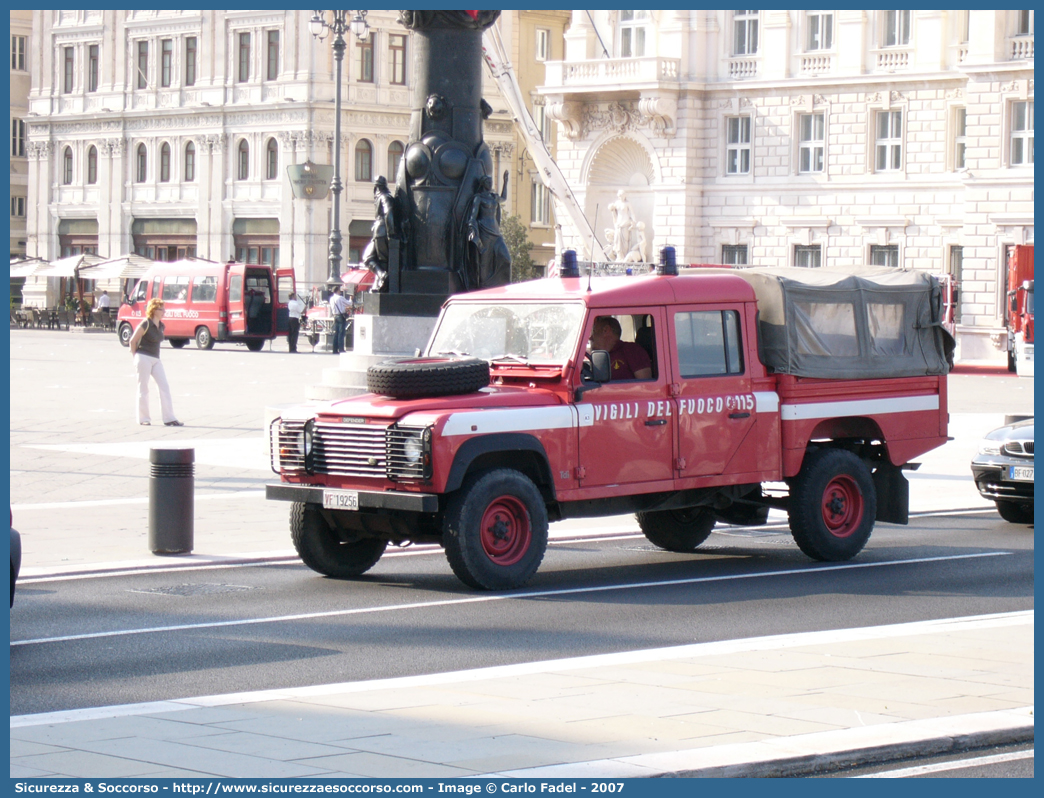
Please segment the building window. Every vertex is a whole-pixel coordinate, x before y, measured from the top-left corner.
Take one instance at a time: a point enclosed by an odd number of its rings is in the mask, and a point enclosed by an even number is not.
[[[541,138],[545,143],[550,144],[551,140],[550,129],[550,121],[546,111],[546,107],[543,103],[542,97],[540,102],[534,104],[532,115],[535,123],[539,131]]]
[[[902,111],[883,111],[877,113],[877,129],[875,167],[875,171],[893,171],[902,169]]]
[[[885,11],[884,47],[904,46],[909,44],[910,36],[910,25],[911,13],[908,9],[904,11],[897,10],[893,11]]]
[[[87,182],[89,185],[93,185],[97,183],[97,170],[98,160],[97,149],[93,145],[88,149],[87,158]]]
[[[27,36],[12,35],[11,40],[11,53],[12,57],[11,64],[12,71],[26,71],[26,58]]]
[[[950,246],[949,270],[948,270],[955,284],[952,299],[954,307],[953,319],[955,323],[961,323],[961,307],[959,299],[960,288],[962,279],[963,257],[963,246]]]
[[[807,18],[808,30],[806,40],[806,51],[813,51],[833,49],[833,13],[817,12],[809,12]]]
[[[246,181],[249,177],[249,146],[245,139],[239,141],[237,152],[237,179]]]
[[[197,41],[196,37],[186,37],[185,42],[185,86],[194,86],[196,79],[196,61]]]
[[[733,55],[752,55],[758,52],[758,20],[759,10],[738,10],[733,12]]]
[[[747,245],[722,245],[722,263],[726,265],[748,265],[748,250]]]
[[[1017,18],[1016,31],[1016,35],[1029,35],[1034,33],[1034,10],[1021,10],[1016,12]]]
[[[532,181],[531,200],[531,220],[532,224],[543,225],[551,225],[551,212],[550,193],[545,185],[539,179]]]
[[[195,178],[195,150],[194,143],[190,141],[186,144],[185,151],[184,178],[185,182],[193,182]]]
[[[165,142],[161,145],[160,156],[160,182],[170,182],[171,149],[169,143]]]
[[[954,152],[954,169],[958,170],[966,168],[966,127],[967,113],[965,108],[956,108],[954,120],[955,121]]]
[[[535,59],[538,61],[546,61],[551,57],[550,50],[550,37],[551,33],[549,29],[537,28],[535,32]]]
[[[266,148],[266,179],[276,179],[278,170],[278,146],[275,138],[270,138],[267,143]]]
[[[279,69],[279,41],[280,35],[278,30],[269,30],[267,33],[267,80],[277,80]]]
[[[12,118],[12,141],[11,152],[12,156],[25,157],[26,125],[22,119]]]
[[[741,174],[749,174],[751,166],[751,116],[741,116],[739,117],[730,117],[726,119],[727,130],[726,149],[726,173],[730,175]]]
[[[238,82],[245,82],[249,81],[250,75],[250,48],[251,34],[247,32],[238,33]]]
[[[137,74],[136,85],[138,89],[145,89],[148,85],[148,41],[139,41],[137,44]]]
[[[73,158],[71,148],[67,147],[63,149],[62,162],[62,185],[70,185],[73,180]]]
[[[88,59],[87,90],[90,92],[96,92],[98,88],[99,76],[99,45],[89,45],[88,50]]]
[[[372,33],[365,41],[356,41],[356,66],[357,82],[374,83],[374,39],[376,34]]]
[[[1026,101],[1012,103],[1011,165],[1030,165],[1034,163],[1034,138],[1033,101]]]
[[[797,245],[795,251],[794,265],[797,267],[810,268],[817,268],[821,267],[821,249],[820,245],[813,245],[809,246]]]
[[[403,156],[404,148],[402,142],[396,140],[389,145],[388,152],[388,167],[387,178],[392,181],[396,180],[399,164]]]
[[[24,218],[26,214],[25,197],[13,196],[11,198],[11,217],[16,218]]]
[[[898,245],[871,245],[870,250],[871,265],[898,268],[899,264],[899,256]]]
[[[804,173],[823,172],[824,167],[825,136],[824,131],[824,113],[799,115],[799,171]]]
[[[406,43],[407,39],[405,35],[397,34],[389,34],[390,83],[397,85],[405,85],[406,81]]]
[[[646,32],[650,13],[646,10],[620,10],[620,17],[619,31],[620,39],[620,57],[643,57],[646,53]]]
[[[369,141],[363,139],[357,143],[355,153],[355,179],[360,182],[371,181],[373,178],[372,147]]]
[[[141,183],[146,182],[147,176],[147,151],[146,147],[143,143],[138,145],[136,153],[136,182]]]
[[[161,40],[161,87],[170,87],[172,80],[172,70],[173,40],[169,39]]]
[[[71,93],[73,90],[74,74],[74,47],[63,47],[63,80],[62,89],[63,93]]]

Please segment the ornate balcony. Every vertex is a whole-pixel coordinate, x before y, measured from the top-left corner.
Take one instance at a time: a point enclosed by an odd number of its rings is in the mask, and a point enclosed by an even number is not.
[[[876,51],[876,70],[883,72],[893,72],[904,71],[908,69],[910,64],[911,49],[888,48]]]
[[[666,82],[677,83],[680,70],[680,59],[652,57],[646,58],[602,59],[564,62],[547,62],[544,89],[586,92],[611,88],[623,89],[648,87]]]
[[[1034,59],[1034,38],[1032,34],[1017,37],[1010,40],[1010,60],[1030,60]]]
[[[728,60],[729,78],[735,80],[751,79],[757,77],[758,71],[758,59],[750,57],[733,57]]]
[[[825,54],[815,53],[813,54],[804,54],[800,56],[800,71],[802,75],[816,75],[827,74],[833,70],[834,56],[830,54]]]

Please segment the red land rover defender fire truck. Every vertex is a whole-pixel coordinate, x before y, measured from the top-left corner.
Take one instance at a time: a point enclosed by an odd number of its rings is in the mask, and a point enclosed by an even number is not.
[[[1008,369],[1022,376],[1034,377],[1034,247],[1030,245],[1016,245],[1009,250],[1007,277],[1007,296],[1005,318],[1008,335]]]
[[[264,265],[229,262],[223,264],[203,259],[188,259],[155,265],[145,274],[121,305],[117,319],[117,331],[121,344],[128,346],[134,328],[142,321],[149,299],[160,297],[165,305],[164,327],[166,338],[174,348],[182,348],[193,338],[200,349],[211,349],[215,342],[244,343],[250,351],[260,351],[266,341],[288,333],[289,325],[288,299],[295,289],[293,269],[277,269]]]
[[[907,523],[909,461],[947,441],[946,374],[952,364],[953,341],[941,325],[942,299],[938,281],[926,274],[883,269],[846,272],[798,269],[705,270],[681,277],[667,264],[659,274],[627,278],[549,278],[451,297],[443,308],[425,355],[371,366],[366,395],[285,413],[271,425],[272,458],[281,482],[267,486],[268,499],[291,501],[291,537],[304,563],[326,576],[353,577],[373,567],[389,543],[441,543],[455,575],[474,589],[507,589],[521,586],[535,574],[546,550],[549,521],[634,512],[647,539],[668,551],[694,552],[717,523],[764,524],[770,506],[786,509],[795,541],[810,558],[827,561],[848,560],[864,548],[876,520]],[[596,318],[616,317],[627,340],[646,349],[653,375],[643,380],[610,380],[611,352],[586,350]],[[785,490],[762,485],[786,482]]]

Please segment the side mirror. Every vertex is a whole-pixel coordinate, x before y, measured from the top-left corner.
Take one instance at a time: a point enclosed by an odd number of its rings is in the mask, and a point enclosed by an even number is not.
[[[591,372],[590,379],[597,383],[604,383],[609,381],[611,376],[611,363],[609,353],[603,350],[595,350],[591,352]]]

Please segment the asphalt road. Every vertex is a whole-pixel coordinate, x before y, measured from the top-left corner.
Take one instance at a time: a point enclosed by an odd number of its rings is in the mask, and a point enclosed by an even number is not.
[[[210,694],[389,677],[709,641],[1024,610],[1033,608],[1033,528],[1007,524],[992,512],[915,517],[908,528],[879,524],[866,549],[854,562],[836,565],[812,563],[798,551],[785,528],[717,530],[697,555],[676,555],[656,549],[639,536],[598,536],[596,522],[578,539],[554,541],[537,576],[527,589],[509,594],[475,593],[464,588],[452,574],[440,550],[432,547],[389,552],[362,580],[341,581],[320,577],[297,562],[274,562],[265,566],[149,572],[117,576],[31,581],[19,587],[17,612],[11,614],[11,715]]]
[[[1035,755],[1033,743],[1023,745],[1003,746],[964,751],[959,753],[941,756],[927,756],[880,764],[869,767],[846,770],[824,774],[824,778],[1033,778]]]

